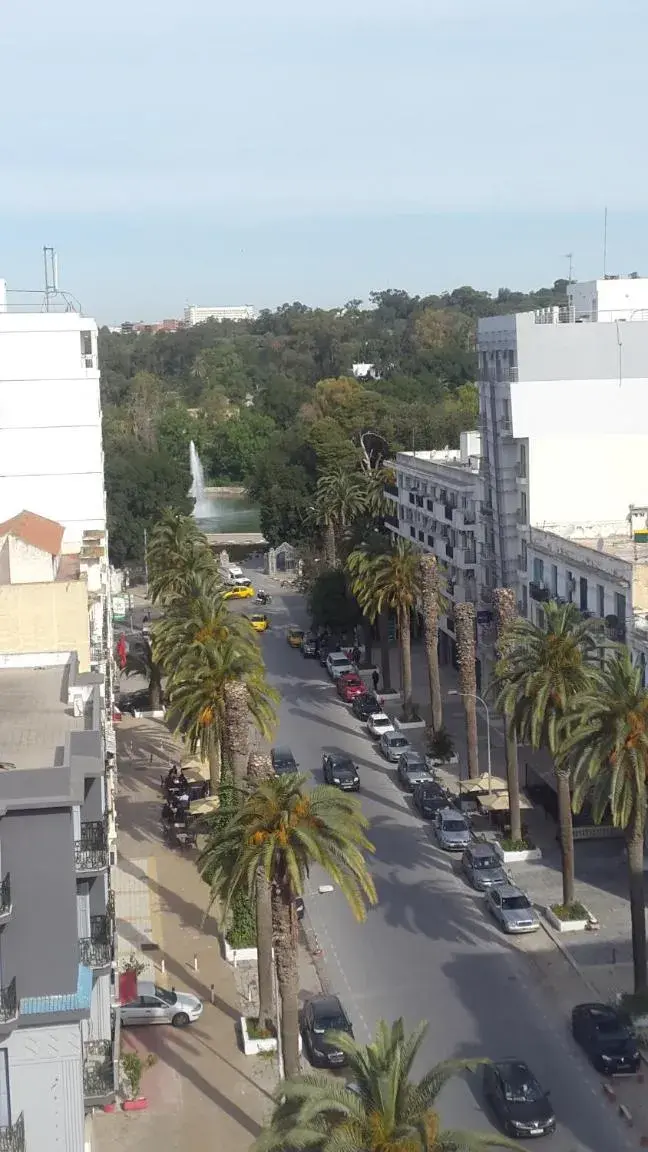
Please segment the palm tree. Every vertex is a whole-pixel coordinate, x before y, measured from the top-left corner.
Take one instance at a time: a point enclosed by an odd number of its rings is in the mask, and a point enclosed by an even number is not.
[[[255,1141],[251,1152],[283,1152],[287,1147],[296,1150],[315,1149],[320,1152],[476,1152],[491,1147],[520,1148],[517,1144],[497,1134],[443,1130],[436,1106],[438,1094],[452,1077],[487,1062],[483,1060],[452,1060],[439,1063],[418,1081],[412,1079],[412,1070],[429,1025],[422,1021],[410,1035],[405,1034],[403,1020],[399,1019],[390,1026],[380,1020],[372,1043],[364,1047],[346,1033],[330,1033],[335,1043],[346,1055],[349,1079],[340,1081],[323,1072],[301,1075],[281,1083],[275,1091],[276,1106],[267,1128]]]
[[[209,574],[217,578],[216,565],[205,536],[201,533],[192,517],[182,515],[171,509],[165,512],[150,534],[147,555],[150,591],[153,602],[167,605],[175,596],[185,594],[200,574]]]
[[[145,636],[136,647],[130,644],[124,671],[127,677],[138,675],[146,679],[150,698],[151,710],[156,711],[161,707],[162,699],[162,665],[155,659],[152,646]]]
[[[346,568],[351,578],[351,588],[359,603],[357,593],[362,591],[364,580],[363,574],[369,561],[377,556],[390,554],[391,548],[391,541],[389,536],[363,521],[355,523],[351,536],[351,550],[346,561]],[[383,688],[384,692],[391,692],[391,674],[389,640],[389,609],[385,608],[380,614],[365,608],[363,610],[363,617],[366,622],[365,635],[366,661],[370,664],[371,638],[371,629],[378,614],[378,620]]]
[[[259,865],[256,872],[255,883],[255,899],[259,1017],[260,1028],[272,1029],[274,1025],[274,992],[272,944],[273,940],[271,890],[263,866]],[[248,769],[248,778],[251,790],[257,787],[259,783],[273,775],[271,756],[253,753],[249,756]]]
[[[517,741],[514,728],[511,723],[511,717],[505,713],[505,756],[512,842],[520,842],[522,837]],[[517,617],[517,610],[515,594],[510,588],[495,588],[494,593],[494,604],[497,635],[496,648],[498,659],[502,660],[506,658],[507,637],[510,629]]]
[[[600,664],[601,626],[597,620],[583,618],[575,605],[549,602],[544,605],[545,629],[523,618],[516,619],[507,631],[506,656],[497,663],[494,681],[497,707],[508,716],[519,740],[536,748],[545,747],[553,758],[556,777],[563,880],[563,904],[568,905],[574,901],[574,869],[572,815],[569,768],[564,758],[557,764],[557,755],[564,736],[564,723],[575,699],[589,690],[596,666]]]
[[[625,830],[628,864],[635,993],[648,993],[644,880],[644,841],[646,822],[648,755],[648,693],[643,686],[642,669],[634,666],[628,648],[613,656],[579,696],[575,698],[558,751],[558,762],[572,772],[574,810],[579,811],[586,800],[590,802],[594,821],[599,823],[609,811],[614,825]]]
[[[424,624],[424,634],[430,693],[433,732],[437,732],[443,727],[443,713],[438,654],[439,614],[441,597],[438,565],[436,556],[425,552],[420,558],[421,572],[421,587]]]
[[[248,689],[244,680],[229,680],[224,683],[223,690],[225,721],[225,745],[228,756],[228,766],[235,784],[241,784],[245,778],[248,765],[249,747],[249,730]]]
[[[420,554],[407,542],[399,538],[390,552],[373,557],[362,551],[351,553],[347,563],[353,578],[353,590],[361,607],[371,619],[385,610],[395,610],[398,622],[401,653],[402,673],[403,717],[408,720],[413,714],[412,699],[411,632],[410,614],[421,598],[421,579]]]
[[[316,509],[319,520],[325,529],[324,545],[326,566],[333,569],[337,564],[337,544],[336,535],[364,511],[366,500],[366,494],[358,477],[340,468],[335,468],[321,476],[317,484]]]
[[[368,823],[356,799],[330,786],[318,786],[309,793],[304,790],[305,775],[290,773],[260,782],[225,828],[210,839],[198,862],[200,871],[211,879],[212,899],[221,898],[225,913],[237,892],[253,893],[258,870],[261,866],[271,887],[274,943],[281,1004],[281,1040],[286,1076],[295,1075],[299,1069],[299,1025],[296,897],[302,894],[305,880],[313,864],[324,868],[344,894],[358,919],[364,919],[367,902],[376,903],[376,892],[362,853],[373,850],[365,834]]]
[[[460,691],[463,699],[466,721],[468,772],[469,778],[477,778],[479,774],[478,757],[476,655],[475,637],[476,633],[476,618],[474,604],[467,602],[456,604],[455,611],[455,623],[457,642],[457,654],[460,682]]]

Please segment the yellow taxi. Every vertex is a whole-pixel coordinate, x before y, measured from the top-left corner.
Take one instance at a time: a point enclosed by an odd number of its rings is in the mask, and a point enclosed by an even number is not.
[[[224,592],[223,599],[239,599],[254,598],[255,594],[255,589],[250,585],[237,585]]]
[[[260,633],[267,631],[270,626],[270,622],[268,618],[265,614],[254,614],[249,617],[250,622],[254,630]]]
[[[294,627],[290,627],[287,633],[287,644],[293,648],[300,648],[304,635],[304,631]]]

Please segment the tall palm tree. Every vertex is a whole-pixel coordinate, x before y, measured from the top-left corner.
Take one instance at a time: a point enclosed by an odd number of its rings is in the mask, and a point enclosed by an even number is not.
[[[541,628],[527,619],[517,618],[507,632],[506,654],[496,666],[494,685],[497,707],[510,718],[518,739],[536,748],[545,747],[553,758],[556,778],[563,881],[563,904],[571,904],[574,899],[574,862],[571,796],[568,764],[563,758],[557,763],[557,754],[564,735],[564,723],[576,698],[589,691],[595,669],[600,663],[600,649],[604,644],[601,635],[602,625],[594,619],[584,619],[575,605],[549,602],[544,605],[545,628]]]
[[[463,700],[466,723],[468,770],[468,778],[477,778],[479,774],[478,759],[476,654],[476,617],[474,604],[467,602],[456,604],[455,611],[455,623],[457,642],[457,654],[460,682],[460,689]]]
[[[356,799],[330,786],[318,786],[309,793],[304,790],[305,777],[297,772],[264,780],[244,801],[240,810],[219,834],[210,839],[199,860],[199,870],[211,877],[212,898],[224,900],[225,911],[238,891],[253,893],[259,866],[263,869],[271,888],[274,943],[281,1004],[281,1040],[286,1076],[295,1075],[299,1069],[299,1021],[297,953],[297,920],[294,897],[302,894],[305,880],[314,864],[324,868],[344,894],[358,919],[364,919],[367,902],[376,903],[376,892],[362,853],[373,850],[365,834],[368,823]]]
[[[505,727],[505,753],[511,829],[511,839],[518,842],[522,840],[522,828],[520,802],[517,738],[510,716],[504,713]],[[506,660],[507,640],[510,629],[518,615],[515,594],[510,588],[495,588],[494,593],[494,603],[497,638],[496,649],[498,660]]]
[[[271,1029],[274,1025],[275,1016],[274,1011],[273,945],[272,909],[270,884],[261,863],[256,869],[255,886],[255,900],[259,1013],[259,1024],[261,1028]],[[274,774],[270,756],[254,752],[250,755],[248,765],[248,779],[251,790]]]
[[[346,568],[351,578],[351,588],[358,601],[358,591],[362,590],[364,580],[363,573],[369,560],[378,556],[390,554],[391,548],[391,540],[389,536],[372,525],[368,525],[366,521],[356,522],[351,534],[351,549],[346,560]],[[366,622],[365,635],[366,660],[370,664],[371,636],[371,629],[378,615],[381,668],[384,692],[391,692],[391,675],[389,637],[389,609],[385,608],[378,614],[373,610],[369,610],[365,606],[362,613]]]
[[[240,785],[244,781],[248,767],[249,743],[248,689],[244,680],[227,680],[223,686],[223,693],[225,720],[225,744],[228,760],[228,766],[235,784]]]
[[[326,566],[332,568],[337,566],[337,535],[365,510],[366,502],[366,494],[361,481],[357,476],[341,468],[334,468],[322,475],[317,483],[316,502],[316,510],[320,523],[324,528],[324,547]]]
[[[615,826],[624,828],[627,848],[635,993],[648,993],[644,877],[644,841],[646,822],[648,755],[648,691],[644,688],[641,667],[634,667],[628,648],[612,656],[581,694],[573,701],[563,738],[558,749],[558,762],[572,772],[574,810],[578,812],[587,799],[590,803],[594,820],[599,823],[609,811]]]
[[[443,712],[438,655],[439,621],[441,594],[437,557],[425,552],[420,558],[421,572],[421,586],[424,627],[424,634],[428,673],[432,719],[432,731],[437,732],[443,727]]]
[[[428,1027],[427,1022],[421,1022],[410,1035],[406,1035],[403,1020],[399,1019],[390,1026],[380,1020],[373,1041],[364,1047],[346,1033],[330,1033],[335,1043],[346,1055],[349,1078],[341,1081],[317,1072],[298,1076],[281,1083],[275,1091],[276,1106],[268,1125],[252,1146],[252,1152],[283,1152],[287,1147],[296,1151],[315,1149],[320,1152],[479,1152],[488,1147],[520,1148],[518,1144],[496,1134],[443,1130],[435,1102],[441,1090],[452,1077],[487,1062],[483,1060],[452,1060],[439,1063],[417,1081],[412,1079],[412,1072]]]
[[[185,516],[168,509],[151,531],[147,553],[150,592],[153,602],[165,605],[176,596],[184,595],[201,574],[210,574],[216,579],[218,575],[216,565],[205,536],[199,529],[191,516]]]
[[[136,647],[130,644],[124,671],[127,677],[138,675],[146,679],[151,703],[151,708],[154,712],[161,707],[162,697],[162,677],[163,673],[162,666],[155,658],[152,645],[147,638],[143,637]]]
[[[411,615],[421,597],[421,579],[420,554],[407,542],[399,538],[389,553],[372,557],[362,551],[350,554],[347,563],[353,578],[353,590],[361,607],[371,619],[385,610],[393,609],[397,616],[401,651],[402,673],[403,717],[408,720],[412,715]]]

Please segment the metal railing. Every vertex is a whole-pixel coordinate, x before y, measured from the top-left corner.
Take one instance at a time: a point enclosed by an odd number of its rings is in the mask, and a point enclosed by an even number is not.
[[[108,850],[106,829],[103,821],[83,822],[81,828],[81,838],[75,842],[75,859],[77,871],[99,871],[108,866]]]
[[[83,1076],[84,1096],[88,1099],[101,1099],[112,1096],[115,1092],[115,1082],[113,1052],[113,1045],[111,1040],[85,1041],[83,1048]]]
[[[7,873],[0,884],[0,916],[7,916],[11,911],[12,907],[11,898],[10,877],[10,873]]]
[[[16,990],[16,980],[14,978],[7,987],[0,987],[0,1022],[6,1023],[17,1018],[18,1012],[18,1002]]]
[[[100,968],[109,966],[112,959],[112,940],[110,922],[106,915],[90,916],[90,936],[81,938],[79,942],[80,954],[80,961],[85,967]]]
[[[13,1124],[6,1126],[0,1126],[0,1152],[25,1152],[25,1141],[24,1120],[22,1112]]]

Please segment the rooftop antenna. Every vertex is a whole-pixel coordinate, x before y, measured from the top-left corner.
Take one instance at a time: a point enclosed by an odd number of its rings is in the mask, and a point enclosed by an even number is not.
[[[50,298],[58,293],[58,260],[56,252],[54,248],[50,246],[44,246],[43,250],[45,281],[45,310],[50,311]]]
[[[570,252],[564,255],[564,257],[568,262],[568,284],[573,283],[573,253]]]
[[[608,223],[608,210],[606,205],[604,212],[604,221],[603,244],[603,277],[605,280],[607,273],[607,245]]]

